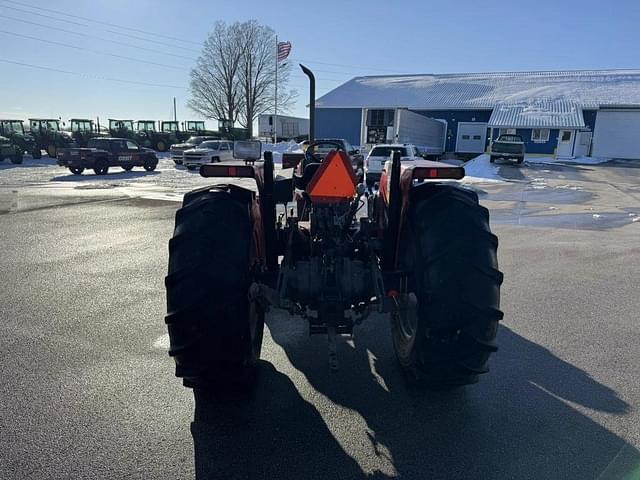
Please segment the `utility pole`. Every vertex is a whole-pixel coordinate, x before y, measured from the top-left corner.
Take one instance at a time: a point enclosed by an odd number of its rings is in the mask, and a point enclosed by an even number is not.
[[[174,121],[177,121],[176,103],[176,97],[173,97],[173,101],[174,115]]]

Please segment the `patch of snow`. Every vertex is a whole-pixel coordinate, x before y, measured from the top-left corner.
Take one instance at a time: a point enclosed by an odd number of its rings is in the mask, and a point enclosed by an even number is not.
[[[282,153],[303,153],[303,151],[298,143],[291,141],[287,142],[270,143],[264,142],[262,144],[262,152],[269,151],[273,152],[273,157],[274,163],[282,163]]]
[[[568,164],[566,163],[574,164],[593,165],[605,163],[611,160],[609,158],[597,157],[588,157],[584,156],[573,158],[556,158],[548,156],[541,157],[527,156],[525,158],[525,163],[530,164]]]
[[[601,215],[599,214],[594,214],[592,215],[594,219],[602,218],[601,217]]]
[[[500,183],[506,181],[498,175],[498,167],[490,163],[488,154],[481,154],[464,165],[465,172],[465,176],[462,180],[463,183],[481,183],[485,182],[496,183]]]
[[[633,219],[632,217],[632,222],[634,223],[640,221],[640,217],[634,217]]]

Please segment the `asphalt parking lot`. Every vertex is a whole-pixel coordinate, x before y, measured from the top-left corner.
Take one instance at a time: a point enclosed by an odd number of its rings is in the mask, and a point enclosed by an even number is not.
[[[501,301],[505,315],[498,338],[499,350],[490,362],[491,372],[478,384],[455,392],[432,393],[407,390],[394,358],[388,320],[375,315],[357,330],[354,338],[339,341],[340,372],[332,374],[327,365],[326,338],[308,336],[305,323],[275,310],[267,318],[260,382],[254,397],[237,400],[192,395],[173,375],[173,364],[167,353],[164,288],[168,242],[179,203],[166,200],[185,186],[162,169],[157,173],[106,179],[71,179],[48,183],[48,169],[39,181],[23,182],[15,168],[0,181],[0,319],[0,479],[99,478],[273,478],[308,479],[345,478],[470,479],[487,478],[640,479],[640,322],[640,163],[615,162],[601,165],[528,164],[520,168],[504,163],[495,167],[505,182],[470,183],[492,214],[492,227],[500,239],[499,262],[505,277]]]

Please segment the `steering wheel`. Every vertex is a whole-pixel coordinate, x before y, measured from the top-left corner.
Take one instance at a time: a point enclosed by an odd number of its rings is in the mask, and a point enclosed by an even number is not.
[[[311,163],[322,163],[322,159],[317,156],[313,153],[313,147],[320,145],[328,145],[335,146],[337,150],[344,150],[344,148],[340,142],[331,140],[324,140],[320,141],[314,141],[308,145],[304,152],[304,162],[303,167]]]

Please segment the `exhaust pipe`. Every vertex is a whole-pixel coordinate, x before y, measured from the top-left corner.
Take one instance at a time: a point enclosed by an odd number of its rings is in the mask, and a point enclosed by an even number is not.
[[[314,75],[310,69],[301,64],[299,64],[304,74],[308,76],[310,84],[309,89],[309,131],[308,140],[311,145],[315,140],[315,79]]]

